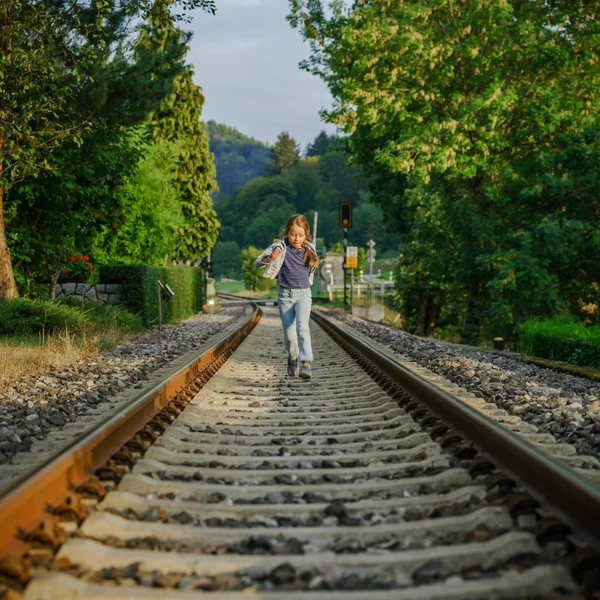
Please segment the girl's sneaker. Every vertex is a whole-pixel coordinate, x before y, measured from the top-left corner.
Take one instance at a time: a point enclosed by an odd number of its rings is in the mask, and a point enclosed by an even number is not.
[[[311,379],[312,375],[311,374],[311,370],[310,365],[306,364],[304,364],[300,366],[299,377],[302,379]]]
[[[287,368],[287,374],[292,377],[295,377],[297,373],[297,369],[298,363],[297,359],[292,359],[288,357]]]

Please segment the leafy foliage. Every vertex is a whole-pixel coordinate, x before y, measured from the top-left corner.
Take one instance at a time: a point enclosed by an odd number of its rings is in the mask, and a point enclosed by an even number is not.
[[[276,286],[276,280],[263,277],[263,271],[255,266],[254,262],[263,250],[250,246],[241,250],[242,267],[242,271],[244,282],[246,288],[253,291],[274,289]]]
[[[325,131],[321,131],[318,135],[313,142],[308,145],[306,151],[306,156],[321,156],[327,153],[331,147],[335,145],[337,140],[336,136],[328,136]]]
[[[555,318],[547,321],[535,320],[528,320],[521,325],[519,332],[519,347],[522,352],[543,358],[567,362],[576,365],[600,368],[600,326],[585,326],[579,323],[570,322],[559,318]]]
[[[184,222],[182,211],[173,181],[177,151],[176,144],[148,144],[144,155],[139,161],[134,172],[121,189],[122,203],[120,221],[116,227],[112,224],[104,222],[101,226],[92,246],[92,252],[98,262],[104,264],[141,264],[154,265],[161,264],[165,256],[171,255],[178,242],[178,232]]]
[[[290,0],[290,24],[300,28],[311,46],[311,57],[303,66],[326,81],[334,97],[333,108],[323,114],[347,133],[346,144],[355,162],[363,166],[388,223],[400,233],[402,254],[397,280],[397,303],[410,328],[427,336],[437,326],[459,326],[464,340],[514,335],[520,323],[532,315],[547,316],[563,311],[576,313],[589,304],[599,285],[600,244],[597,236],[599,215],[590,183],[598,184],[598,125],[600,69],[598,50],[600,31],[595,5],[545,2],[466,1],[459,6],[450,0],[426,2],[356,1],[352,3],[333,2],[328,13],[320,0]]]
[[[183,226],[179,227],[179,243],[175,251],[175,258],[180,261],[188,261],[200,258],[208,254],[216,241],[219,224],[212,206],[211,192],[216,189],[215,168],[209,149],[206,128],[199,120],[204,100],[200,88],[192,82],[193,69],[189,66],[174,80],[175,90],[152,116],[151,122],[153,126],[156,139],[172,144],[177,143],[180,148],[173,183],[181,205],[181,210],[184,219]]]
[[[234,241],[230,241],[222,242],[218,241],[212,251],[211,256],[214,266],[214,274],[217,279],[224,277],[235,279],[241,278],[241,251],[239,245]]]
[[[133,172],[141,150],[134,139],[119,130],[106,128],[92,135],[84,134],[82,146],[64,145],[61,150],[47,158],[49,169],[35,178],[26,178],[11,189],[6,205],[7,235],[17,270],[22,282],[27,278],[50,282],[50,293],[53,298],[54,285],[62,270],[69,265],[71,255],[91,254],[97,233],[102,229],[112,231],[120,227],[126,193],[122,186],[124,175]]]
[[[169,24],[183,17],[176,9],[200,8],[214,13],[214,3],[210,0],[125,0],[119,3],[97,3],[91,11],[88,2],[76,0],[67,4],[59,0],[40,2],[28,0],[8,0],[3,5],[3,26],[0,32],[0,198],[0,296],[13,297],[17,295],[10,254],[5,235],[4,206],[6,192],[17,194],[8,210],[12,211],[10,227],[17,230],[19,239],[28,236],[22,222],[32,219],[20,217],[21,201],[27,200],[30,209],[35,195],[47,215],[53,211],[54,234],[64,248],[58,248],[48,259],[46,268],[54,272],[59,255],[69,254],[77,240],[63,240],[64,222],[73,216],[68,204],[74,199],[65,197],[65,191],[81,171],[87,171],[85,176],[93,180],[88,200],[100,189],[101,200],[88,209],[86,199],[79,196],[85,213],[106,209],[109,194],[99,181],[105,174],[100,155],[126,145],[124,128],[141,123],[171,91],[173,79],[183,68],[183,56],[188,39]],[[123,164],[122,176],[126,176],[139,157],[132,151]],[[97,180],[88,164],[90,149],[100,151],[91,160],[102,172]],[[119,178],[113,170],[106,178],[105,188],[113,188]],[[119,217],[118,194],[114,194],[112,208],[104,212]],[[42,185],[57,184],[59,191],[41,195]],[[89,233],[95,223],[93,219],[85,222]],[[13,191],[17,183],[28,189]],[[23,246],[31,241],[20,239]]]
[[[266,247],[279,235],[288,217],[297,212],[307,215],[311,224],[314,211],[318,212],[318,236],[324,238],[327,246],[332,245],[344,235],[339,226],[339,201],[353,201],[355,227],[350,229],[349,238],[351,244],[365,246],[370,237],[375,239],[381,252],[396,250],[397,242],[394,235],[385,230],[381,208],[369,202],[368,182],[361,176],[360,169],[350,166],[346,157],[340,150],[331,150],[322,155],[299,160],[294,167],[279,174],[256,177],[234,192],[231,197],[219,195],[215,207],[222,225],[219,236],[219,242],[235,241],[240,247],[253,246]],[[215,267],[218,272],[217,259],[215,255]]]

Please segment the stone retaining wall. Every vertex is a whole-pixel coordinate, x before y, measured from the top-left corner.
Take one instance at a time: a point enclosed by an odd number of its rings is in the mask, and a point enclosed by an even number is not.
[[[80,301],[87,300],[102,304],[119,304],[121,297],[121,284],[96,284],[92,285],[80,283],[59,283],[56,287],[56,298],[67,297]]]

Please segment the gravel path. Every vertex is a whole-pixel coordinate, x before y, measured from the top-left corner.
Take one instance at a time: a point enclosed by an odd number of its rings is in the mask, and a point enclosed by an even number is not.
[[[51,369],[42,375],[21,377],[0,388],[0,464],[8,464],[15,454],[28,451],[35,441],[45,439],[50,432],[61,430],[66,424],[74,422],[82,415],[128,388],[143,388],[155,370],[166,365],[184,354],[202,346],[207,340],[244,315],[244,307],[228,307],[216,314],[199,314],[179,324],[164,327],[162,331],[148,332],[118,347],[114,351],[76,362],[66,367]]]
[[[480,397],[495,403],[501,408],[538,427],[540,432],[550,432],[560,442],[567,442],[575,445],[579,454],[595,456],[600,459],[600,384],[583,378],[520,362],[501,352],[459,348],[441,341],[421,338],[382,324],[334,311],[324,311],[328,316],[336,318],[397,353],[400,357],[414,362],[447,379]]]

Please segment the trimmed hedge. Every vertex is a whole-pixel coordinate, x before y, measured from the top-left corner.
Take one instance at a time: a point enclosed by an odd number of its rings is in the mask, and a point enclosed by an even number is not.
[[[585,326],[579,323],[571,323],[558,318],[549,321],[529,320],[521,325],[519,333],[519,347],[521,352],[535,356],[552,360],[566,362],[573,365],[600,368],[600,326]]]
[[[204,273],[202,269],[197,267],[178,266],[162,267],[127,265],[125,266],[99,266],[100,280],[104,283],[117,283],[122,285],[121,296],[121,304],[132,312],[141,316],[145,325],[158,324],[158,303],[157,292],[158,280],[169,285],[176,295],[166,304],[162,302],[163,323],[174,322],[184,319],[202,310],[204,302]]]

